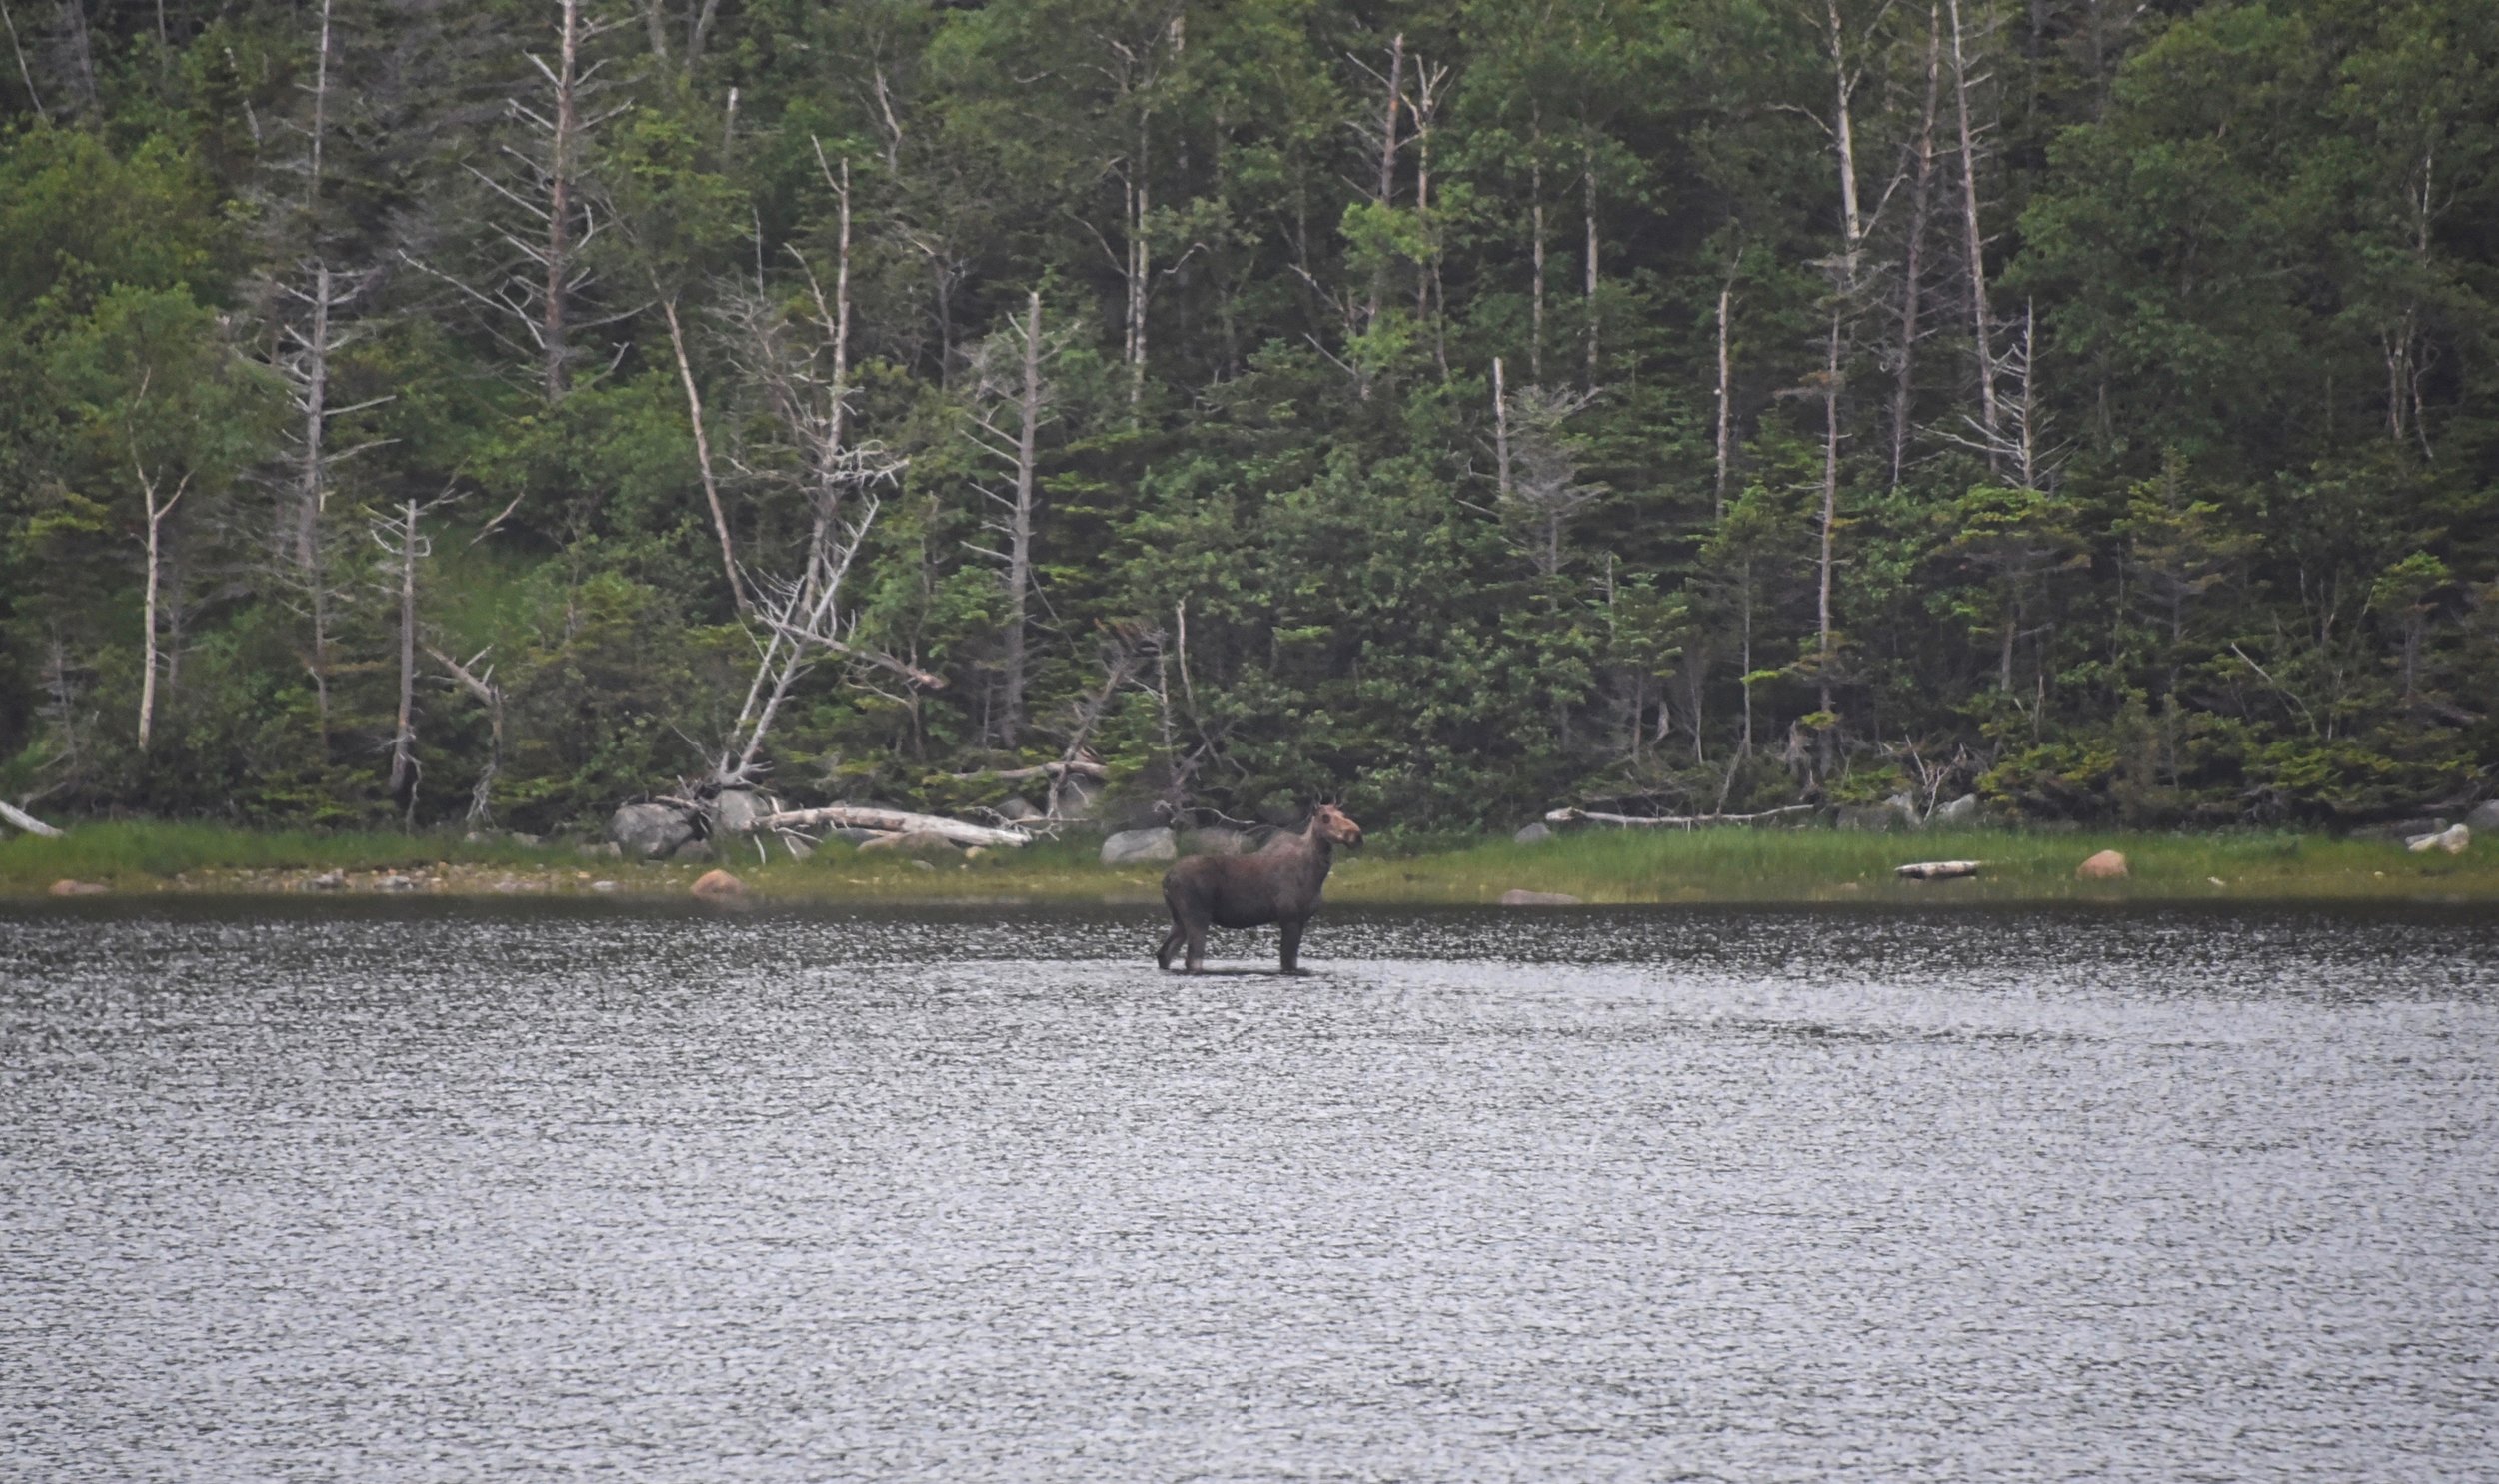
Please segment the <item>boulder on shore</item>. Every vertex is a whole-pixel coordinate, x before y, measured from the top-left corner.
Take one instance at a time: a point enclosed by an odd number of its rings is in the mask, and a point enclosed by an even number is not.
[[[1926,826],[1932,828],[1967,827],[1979,823],[1979,799],[1975,793],[1965,794],[1937,806],[1927,818]]]
[[[698,879],[691,888],[692,894],[702,899],[719,900],[740,898],[747,894],[747,887],[741,878],[725,870],[713,868]]]
[[[2130,874],[2128,861],[2121,852],[2114,850],[2102,850],[2088,857],[2076,867],[2075,878],[2088,880],[2125,878]]]
[[[1571,894],[1512,889],[1503,893],[1498,902],[1504,906],[1553,906],[1581,904],[1582,899]]]
[[[1895,829],[1915,828],[1915,820],[1893,804],[1887,802],[1879,805],[1845,805],[1836,810],[1835,825],[1838,830],[1856,832],[1888,832]]]
[[[1105,866],[1176,860],[1179,855],[1177,839],[1168,827],[1122,831],[1108,835],[1101,846],[1100,861]]]
[[[1514,842],[1525,844],[1540,843],[1553,837],[1554,831],[1543,821],[1529,823],[1512,834]]]
[[[2499,799],[2491,799],[2478,804],[2466,814],[2462,822],[2472,830],[2499,833]]]
[[[1176,836],[1176,848],[1179,855],[1240,855],[1252,853],[1255,847],[1247,832],[1223,827],[1211,827],[1189,831]]]
[[[994,812],[1003,820],[1012,823],[1041,816],[1043,811],[1024,798],[1011,796],[996,806]]]
[[[681,846],[695,837],[696,827],[693,820],[679,808],[653,803],[637,803],[621,806],[612,816],[608,829],[609,837],[628,858],[651,860],[667,858]]]
[[[2453,855],[2462,853],[2470,843],[2472,831],[2468,825],[2460,823],[2437,832],[2425,834],[2406,840],[2407,849],[2414,853],[2424,853],[2434,849]]]
[[[700,837],[688,839],[676,847],[670,854],[671,860],[697,862],[714,859],[714,849],[709,841]]]
[[[717,834],[735,836],[751,833],[758,821],[777,810],[776,802],[763,794],[747,789],[726,789],[719,794],[712,805]]]
[[[106,893],[109,888],[104,884],[64,878],[51,883],[47,894],[58,897],[89,895]]]

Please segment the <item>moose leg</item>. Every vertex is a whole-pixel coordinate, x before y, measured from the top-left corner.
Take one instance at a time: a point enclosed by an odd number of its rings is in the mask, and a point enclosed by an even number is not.
[[[1186,924],[1186,947],[1185,970],[1193,974],[1202,972],[1204,964],[1207,927],[1204,922],[1193,920]]]
[[[1169,971],[1175,952],[1181,948],[1187,937],[1185,928],[1176,917],[1173,928],[1158,948],[1156,958],[1160,970]]]
[[[1297,965],[1297,955],[1306,919],[1287,919],[1280,924],[1281,940],[1281,971],[1288,975],[1301,973]]]

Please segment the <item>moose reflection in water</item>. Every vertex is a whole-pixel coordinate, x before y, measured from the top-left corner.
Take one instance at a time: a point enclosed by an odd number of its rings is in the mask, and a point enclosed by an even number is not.
[[[1358,846],[1363,838],[1360,826],[1332,804],[1318,804],[1301,830],[1279,834],[1255,853],[1243,856],[1196,856],[1179,861],[1165,876],[1164,895],[1175,925],[1156,953],[1158,966],[1169,971],[1175,952],[1186,945],[1185,972],[1202,972],[1209,925],[1241,930],[1276,923],[1281,929],[1280,965],[1284,974],[1298,973],[1297,954],[1305,924],[1317,909],[1335,845]]]

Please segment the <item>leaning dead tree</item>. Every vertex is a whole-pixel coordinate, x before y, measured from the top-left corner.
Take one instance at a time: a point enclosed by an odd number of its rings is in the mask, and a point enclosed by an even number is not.
[[[488,760],[474,784],[466,817],[471,824],[486,824],[492,820],[492,790],[502,764],[505,747],[505,690],[494,678],[494,666],[482,664],[488,651],[482,650],[463,663],[430,643],[423,646],[427,654],[442,666],[453,682],[485,708],[491,729]]]
[[[150,746],[156,701],[159,666],[159,613],[163,576],[163,526],[187,491],[193,474],[187,469],[170,493],[160,495],[162,470],[152,474],[144,460],[136,427],[137,413],[145,405],[153,370],[143,375],[126,433],[133,469],[144,502],[146,561],[142,689],[137,720],[137,745],[144,754]]]

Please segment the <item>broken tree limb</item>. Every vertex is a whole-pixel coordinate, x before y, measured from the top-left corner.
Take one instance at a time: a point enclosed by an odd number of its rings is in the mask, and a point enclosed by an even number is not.
[[[764,816],[752,826],[758,830],[781,830],[814,826],[861,828],[900,833],[922,832],[936,834],[957,844],[1016,847],[1027,843],[1030,836],[1018,831],[983,826],[934,815],[879,808],[837,805],[809,809],[782,811]]]
[[[1056,779],[1073,774],[1099,779],[1107,778],[1108,770],[1106,765],[1098,761],[1076,759],[1065,761],[1055,761],[1017,768],[980,770],[950,774],[951,779],[968,781],[985,780],[1016,781],[1044,777]]]
[[[1548,824],[1587,822],[1622,826],[1690,828],[1705,825],[1750,823],[1796,813],[1816,811],[1819,805],[1799,804],[1752,813],[1736,814],[1717,813],[1683,816],[1635,816],[1565,807],[1550,811],[1543,817]]]
[[[1976,876],[1985,862],[1970,860],[1943,860],[1911,863],[1895,867],[1895,875],[1904,879],[1926,880],[1945,879]]]
[[[17,807],[0,800],[0,820],[28,833],[50,838],[63,837],[64,831],[48,824]]]

